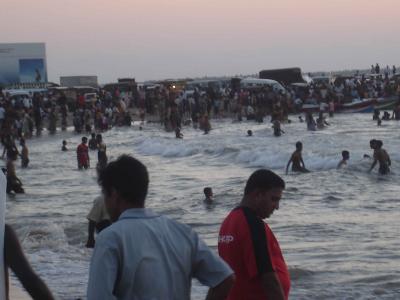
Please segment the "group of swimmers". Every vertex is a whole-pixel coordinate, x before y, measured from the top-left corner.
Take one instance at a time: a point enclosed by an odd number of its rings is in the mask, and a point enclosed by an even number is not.
[[[106,145],[103,141],[101,134],[92,133],[89,142],[87,137],[82,137],[81,142],[77,147],[77,162],[79,170],[84,169],[89,169],[90,165],[89,149],[98,151],[98,161],[97,168],[98,170],[103,168],[107,165],[108,159],[106,152]],[[63,140],[62,151],[66,151],[66,141]]]
[[[368,173],[373,170],[377,163],[379,163],[379,174],[385,175],[390,173],[391,160],[389,155],[386,150],[382,148],[383,144],[381,140],[372,139],[370,142],[370,148],[374,150],[373,155],[373,162],[368,172]],[[305,166],[302,156],[303,145],[299,140],[296,144],[296,150],[292,154],[287,164],[286,169],[286,173],[287,175],[291,163],[292,165],[292,171],[295,172],[307,173],[310,172]],[[342,150],[342,160],[338,163],[337,168],[341,168],[347,165],[347,161],[349,160],[350,156],[350,152],[347,150]],[[370,156],[366,154],[363,156],[370,159]]]

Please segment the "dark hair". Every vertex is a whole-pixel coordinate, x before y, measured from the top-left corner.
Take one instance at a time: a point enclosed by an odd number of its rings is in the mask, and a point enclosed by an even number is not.
[[[276,188],[285,189],[285,183],[283,179],[272,171],[265,169],[260,169],[252,173],[252,174],[247,181],[244,192],[244,195],[247,195],[258,189],[269,190]]]
[[[212,191],[211,187],[205,187],[203,190],[204,194],[206,195]]]
[[[342,157],[349,157],[349,151],[345,150],[343,151],[342,152]]]
[[[113,189],[122,197],[127,201],[140,205],[143,205],[148,191],[149,179],[147,168],[138,160],[128,155],[122,155],[116,160],[111,162],[102,170],[99,173],[98,183],[102,187],[103,191],[106,195],[110,195]]]
[[[299,140],[297,143],[296,141],[296,149],[300,149],[298,148],[302,147],[302,144]]]
[[[82,137],[81,141],[82,139],[82,142],[84,142],[88,140],[87,137],[83,136],[85,137]]]

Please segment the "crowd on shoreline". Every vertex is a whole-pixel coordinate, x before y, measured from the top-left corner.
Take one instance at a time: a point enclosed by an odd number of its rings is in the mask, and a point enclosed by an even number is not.
[[[5,91],[0,92],[0,138],[4,149],[2,157],[7,153],[7,163],[6,167],[10,182],[15,182],[13,190],[18,193],[23,192],[22,184],[16,175],[13,161],[21,155],[21,167],[27,167],[29,162],[27,142],[35,133],[38,137],[46,126],[49,134],[53,134],[58,130],[65,130],[72,125],[77,134],[90,134],[103,132],[115,126],[131,126],[133,119],[150,122],[159,122],[165,130],[175,132],[176,138],[183,138],[182,130],[183,126],[192,126],[201,130],[206,134],[211,130],[210,118],[216,119],[230,116],[234,121],[251,120],[262,124],[265,117],[270,115],[275,137],[285,133],[281,128],[281,122],[290,122],[289,114],[301,112],[302,104],[313,104],[318,107],[319,115],[315,121],[311,112],[306,113],[305,120],[308,130],[320,129],[328,125],[324,116],[325,111],[333,115],[336,106],[353,99],[389,97],[400,99],[400,82],[393,79],[396,70],[394,65],[391,76],[388,66],[382,74],[379,65],[371,66],[371,75],[356,74],[349,77],[339,77],[330,82],[316,80],[310,84],[296,84],[285,86],[285,92],[272,86],[261,86],[241,88],[226,85],[189,88],[178,90],[168,84],[149,87],[141,86],[135,91],[121,91],[117,88],[111,91],[100,89],[97,98],[87,102],[82,94],[78,94],[72,106],[63,92],[35,93],[30,97],[13,97]],[[383,120],[393,119],[400,120],[400,100],[394,105],[392,117],[386,110],[382,118],[379,111],[375,111],[373,119],[380,125]],[[16,145],[17,140],[22,148],[19,152]],[[302,116],[298,121],[303,122]]]
[[[21,155],[21,167],[27,167],[29,163],[26,141],[35,134],[40,135],[45,123],[49,134],[54,134],[58,128],[65,129],[72,124],[77,134],[92,134],[89,141],[85,136],[76,150],[79,170],[90,168],[88,149],[98,151],[98,166],[99,182],[105,193],[105,197],[95,203],[89,215],[89,231],[86,247],[98,247],[93,254],[88,285],[88,299],[99,299],[105,295],[109,297],[125,298],[137,292],[130,283],[124,282],[112,289],[118,279],[112,277],[115,260],[109,255],[104,256],[102,251],[123,251],[108,242],[118,235],[132,234],[130,228],[161,217],[144,208],[144,201],[147,191],[138,191],[131,182],[125,182],[123,178],[131,176],[147,181],[143,166],[131,157],[124,156],[108,165],[105,145],[101,133],[115,126],[130,126],[132,122],[132,112],[136,112],[138,120],[145,122],[147,115],[158,117],[165,130],[175,132],[177,138],[183,138],[180,127],[191,125],[208,133],[211,128],[209,117],[221,118],[228,114],[237,122],[244,118],[261,123],[266,115],[271,115],[275,136],[285,133],[280,127],[280,122],[288,121],[289,113],[297,112],[295,99],[300,99],[301,103],[337,103],[353,97],[379,97],[396,96],[400,94],[400,87],[388,80],[375,81],[353,78],[342,81],[343,88],[318,84],[308,86],[304,95],[293,87],[286,94],[269,88],[232,90],[225,88],[218,91],[196,89],[191,93],[179,92],[163,88],[152,91],[153,95],[148,95],[144,89],[140,88],[135,98],[117,90],[113,93],[101,90],[99,99],[94,102],[86,103],[80,94],[77,99],[75,110],[69,114],[65,97],[62,93],[56,100],[52,94],[45,101],[45,95],[35,94],[31,100],[19,103],[5,95],[0,101],[1,138],[4,149],[2,157],[7,157],[7,193],[11,185],[15,193],[24,192],[21,183],[15,173],[14,161]],[[261,220],[270,216],[279,206],[280,196],[284,187],[283,179],[267,170],[257,170],[248,180],[240,207],[233,210],[221,226],[218,244],[220,259],[216,256],[200,241],[195,233],[189,232],[178,238],[186,238],[188,234],[194,243],[201,243],[199,252],[192,255],[207,255],[197,258],[199,263],[206,264],[194,275],[210,287],[208,299],[224,299],[228,294],[231,300],[252,291],[259,297],[265,293],[277,295],[277,299],[287,299],[290,287],[289,274],[278,243],[269,227]],[[257,280],[249,285],[239,265],[235,261],[238,257],[231,243],[244,233],[238,229],[238,225],[251,227],[251,238],[246,238],[241,247],[251,244],[255,248],[248,253],[251,257],[239,258],[250,265],[249,269]],[[370,145],[374,152],[370,172],[379,162],[379,174],[389,174],[391,162],[381,140],[371,140]],[[54,299],[50,291],[35,273],[16,271],[24,285],[28,279],[36,281],[37,287],[27,286],[28,292],[49,299]],[[97,224],[90,216],[109,213],[114,224],[106,223],[111,228],[94,243],[94,234]],[[299,141],[286,166],[287,173],[291,163],[293,172],[308,172],[301,156],[303,144]],[[9,254],[11,242],[18,251],[11,258],[24,256],[15,234],[10,227],[6,227],[6,238]],[[319,118],[313,128],[309,126],[314,122],[312,114],[306,114],[307,130],[318,127],[328,125],[323,116],[325,109],[321,106]],[[115,225],[123,219],[144,219],[138,223],[125,226]],[[338,168],[345,166],[351,153],[344,149]],[[167,221],[161,225],[151,225],[159,230],[168,223],[169,230],[183,231],[181,227],[177,229]],[[204,191],[207,203],[212,201],[212,191],[208,186]],[[190,283],[182,279],[182,290],[190,292]],[[13,270],[20,267],[16,261],[5,261]],[[260,239],[264,239],[267,235],[269,251],[265,249],[266,245],[257,244]],[[161,262],[162,267],[158,266],[160,272],[172,267]],[[271,257],[260,257],[260,251],[271,252]],[[124,272],[131,272],[131,264],[121,267]],[[24,259],[22,269],[28,270],[29,263]],[[394,109],[392,118],[397,119],[400,114]],[[67,143],[63,141],[61,151],[67,151]],[[132,245],[122,245],[130,247],[130,253],[137,251]],[[374,120],[381,120],[379,114],[375,111]],[[18,139],[22,148],[19,152],[16,144]],[[152,294],[147,288],[139,293]],[[127,170],[124,165],[130,165],[133,170]],[[160,99],[156,103],[148,99]],[[109,277],[99,276],[105,272]],[[262,265],[262,270],[253,267]],[[205,275],[210,276],[208,280],[203,279]],[[165,283],[171,281],[164,276]],[[391,117],[384,113],[386,119]],[[120,182],[127,186],[121,187]]]

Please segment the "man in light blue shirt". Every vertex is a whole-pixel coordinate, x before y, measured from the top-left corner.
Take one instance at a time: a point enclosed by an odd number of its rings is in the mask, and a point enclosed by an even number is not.
[[[100,172],[99,181],[103,191],[106,206],[113,224],[101,232],[97,239],[91,262],[87,295],[89,300],[114,299],[136,300],[175,299],[190,299],[191,282],[192,278],[196,278],[203,284],[210,287],[206,299],[225,299],[233,283],[233,272],[198,236],[190,227],[155,213],[144,206],[149,180],[146,168],[142,163],[130,156],[123,155]]]

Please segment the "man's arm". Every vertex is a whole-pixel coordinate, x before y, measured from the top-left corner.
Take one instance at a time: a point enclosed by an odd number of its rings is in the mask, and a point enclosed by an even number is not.
[[[275,272],[268,272],[263,274],[261,278],[263,287],[267,295],[269,300],[283,300],[285,299],[283,290],[279,280]]]
[[[233,285],[235,279],[234,275],[231,275],[221,282],[221,283],[214,287],[209,289],[208,293],[207,294],[206,300],[224,300],[228,296],[229,292]]]
[[[23,252],[21,246],[15,233],[10,226],[6,225],[5,228],[5,259],[6,265],[10,267],[17,277],[23,286],[33,299],[48,300],[53,300],[54,298],[46,285],[38,276],[32,269]]]
[[[293,157],[292,155],[288,162],[286,168],[286,174],[288,174],[288,170],[291,162],[292,162],[292,157]]]
[[[210,287],[206,300],[225,299],[228,294],[233,283],[234,276],[233,272],[226,262],[209,248],[198,236],[193,230],[192,232],[192,236],[195,248],[194,260],[192,261],[193,277],[198,279],[203,284]]]
[[[377,160],[378,159],[374,158],[374,161],[371,166],[369,170],[368,169],[368,173],[372,171],[375,166],[377,162]]]
[[[87,248],[93,248],[95,244],[94,234],[95,230],[95,226],[96,224],[94,221],[90,220],[89,219],[88,228],[88,237],[86,245]]]
[[[300,161],[302,165],[303,168],[305,168],[305,166],[302,156],[300,156]]]

